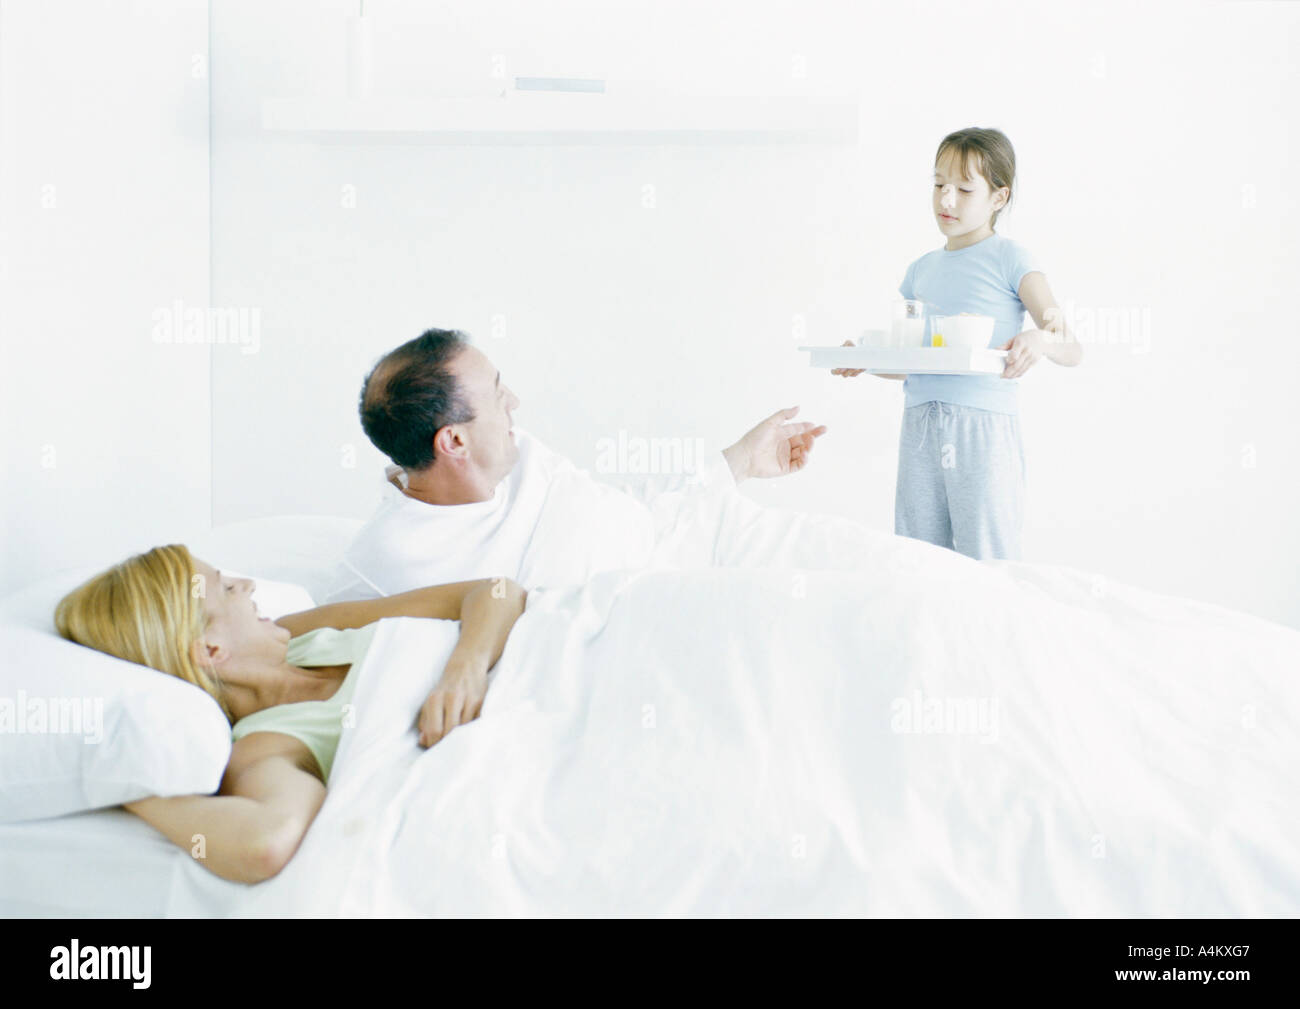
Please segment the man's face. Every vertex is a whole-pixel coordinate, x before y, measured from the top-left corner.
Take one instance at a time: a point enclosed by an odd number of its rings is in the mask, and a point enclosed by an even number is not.
[[[520,455],[514,439],[512,413],[519,405],[519,400],[501,379],[499,371],[483,353],[471,346],[466,348],[450,363],[449,370],[457,377],[462,394],[475,417],[473,421],[462,425],[472,467],[492,486],[508,475]]]

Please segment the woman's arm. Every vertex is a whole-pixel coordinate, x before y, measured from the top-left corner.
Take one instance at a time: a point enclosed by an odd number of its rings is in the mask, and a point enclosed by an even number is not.
[[[124,804],[217,875],[236,882],[256,883],[276,875],[291,859],[324,800],[326,788],[318,776],[315,761],[305,744],[293,737],[273,732],[253,732],[236,742],[217,796],[152,797]]]
[[[336,603],[279,618],[277,622],[296,636],[321,627],[358,628],[386,617],[405,616],[460,620],[460,635],[437,685],[425,701],[418,719],[420,745],[431,746],[458,725],[472,721],[479,713],[487,688],[487,675],[502,653],[512,627],[525,608],[527,595],[524,589],[509,578],[495,578],[428,587],[378,599]]]
[[[288,629],[294,637],[322,627],[345,629],[359,628],[384,618],[404,616],[456,620],[462,620],[462,609],[471,595],[476,594],[503,601],[511,608],[518,602],[521,609],[526,594],[520,586],[508,578],[496,578],[437,585],[379,598],[335,603],[280,617],[275,622]],[[462,634],[469,629],[462,627]]]
[[[454,728],[478,717],[487,689],[487,674],[500,657],[513,626],[524,611],[527,593],[515,583],[499,578],[467,593],[461,606],[461,629],[459,639],[450,656],[439,681],[422,706],[417,722],[420,746],[428,747],[437,742]]]
[[[500,658],[513,626],[526,608],[527,592],[510,578],[486,579],[465,594],[460,605],[459,618],[461,625],[458,641],[449,659],[448,669],[455,663],[467,664],[484,677]]]

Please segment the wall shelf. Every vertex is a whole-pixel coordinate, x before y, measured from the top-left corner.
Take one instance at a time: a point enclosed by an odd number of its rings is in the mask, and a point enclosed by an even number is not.
[[[262,128],[270,132],[349,140],[416,139],[431,143],[473,144],[620,143],[857,143],[858,107],[857,97],[769,96],[666,96],[508,92],[503,95],[420,99],[373,98],[358,100],[318,98],[265,99],[262,104]]]

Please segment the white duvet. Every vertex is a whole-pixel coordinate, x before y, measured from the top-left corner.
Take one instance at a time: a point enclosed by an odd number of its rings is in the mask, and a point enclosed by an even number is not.
[[[1300,811],[1295,788],[1300,761],[1300,633],[1222,608],[1147,593],[1064,568],[974,561],[912,541],[895,540],[862,572],[720,569],[607,573],[576,589],[534,591],[495,671],[481,717],[425,752],[416,745],[413,718],[456,637],[455,623],[406,619],[384,621],[367,656],[325,804],[290,866],[237,901],[240,914],[455,915],[1292,915],[1300,913]],[[189,862],[168,908],[172,914],[208,914],[232,887]]]

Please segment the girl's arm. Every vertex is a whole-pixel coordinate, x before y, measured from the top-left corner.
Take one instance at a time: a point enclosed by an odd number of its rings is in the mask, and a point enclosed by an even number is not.
[[[1055,363],[1066,366],[1076,366],[1081,363],[1083,354],[1082,347],[1066,329],[1064,317],[1049,288],[1044,274],[1036,270],[1025,275],[1021,282],[1019,296],[1044,338],[1043,355]]]
[[[326,792],[309,749],[299,739],[279,733],[253,732],[236,742],[217,796],[152,797],[124,804],[217,875],[234,882],[256,883],[276,875],[291,859],[324,800]]]
[[[844,377],[855,377],[863,373],[866,369],[842,368],[831,369],[831,374]],[[898,380],[905,380],[907,376],[904,374],[896,374],[874,373],[878,378]],[[853,347],[857,345],[851,340],[846,340],[841,346],[848,347]]]

